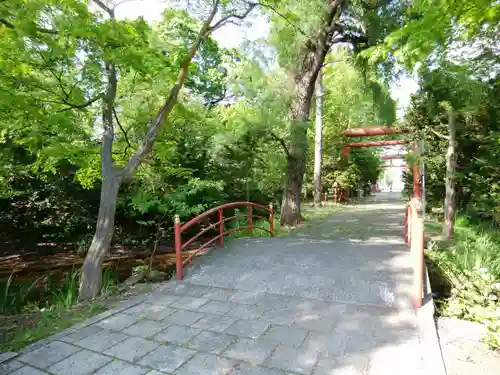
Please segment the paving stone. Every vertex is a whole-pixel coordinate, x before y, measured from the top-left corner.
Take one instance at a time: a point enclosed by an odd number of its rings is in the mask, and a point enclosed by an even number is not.
[[[256,296],[256,304],[267,309],[284,309],[289,307],[291,303],[297,300],[289,296],[282,295],[269,293],[263,293]],[[285,272],[287,271],[282,271]]]
[[[282,369],[288,371],[304,374],[309,374],[312,370],[318,358],[318,355],[314,353],[307,353],[303,351],[283,345],[279,345],[274,351],[270,357],[265,360],[264,366]]]
[[[122,311],[123,313],[132,315],[136,315],[142,311],[149,306],[153,305],[152,304],[145,302],[143,302],[136,305]]]
[[[24,362],[39,368],[45,368],[56,362],[57,362],[81,350],[81,348],[57,341],[55,341],[48,344],[30,352],[23,355],[19,357],[19,361]]]
[[[265,295],[265,292],[259,291],[237,291],[234,295],[229,298],[229,301],[232,302],[243,304],[247,304],[252,305],[256,303],[262,295]]]
[[[15,352],[0,352],[0,364],[8,361],[18,356],[19,354]]]
[[[22,363],[17,360],[11,360],[7,362],[0,363],[0,374],[9,374],[15,370],[19,368],[24,366]]]
[[[171,345],[162,345],[141,359],[138,363],[162,372],[173,372],[185,362],[196,354],[195,351]]]
[[[112,358],[96,353],[87,350],[83,350],[49,367],[47,370],[56,375],[87,375],[92,373],[99,368],[112,361]]]
[[[174,302],[170,304],[171,307],[180,308],[180,309],[189,310],[198,310],[200,307],[208,302],[208,300],[203,298],[187,297],[178,297]]]
[[[179,310],[166,306],[145,303],[141,305],[141,309],[136,311],[131,314],[147,319],[160,321]],[[126,310],[125,313],[129,313],[129,310]]]
[[[71,327],[71,329],[75,330],[76,331],[82,329],[100,321],[109,317],[115,314],[118,311],[112,310],[108,310],[89,318]]]
[[[84,338],[102,331],[102,328],[95,326],[91,326],[89,327],[85,327],[72,333],[65,335],[58,340],[68,343],[75,343],[80,340]]]
[[[293,375],[281,370],[268,368],[266,367],[258,366],[242,362],[234,366],[233,369],[226,375]]]
[[[131,337],[105,351],[104,354],[128,361],[133,362],[137,361],[144,356],[159,346],[159,344],[142,338],[136,337]]]
[[[296,318],[296,313],[294,310],[284,309],[274,309],[270,310],[266,310],[262,315],[261,318],[274,324],[283,325],[290,325],[294,323]]]
[[[235,290],[229,289],[220,288],[212,287],[202,296],[202,298],[210,300],[227,301],[235,294]]]
[[[71,327],[64,330],[58,332],[46,338],[47,339],[50,341],[63,341],[62,339],[67,336],[75,333],[87,327],[78,328],[80,329],[75,329],[72,327]]]
[[[186,346],[190,348],[195,349],[199,351],[208,352],[219,354],[225,349],[233,342],[236,341],[237,337],[233,335],[231,335],[209,331],[203,331],[191,340]]]
[[[288,346],[298,348],[304,341],[309,331],[292,327],[285,326],[274,325],[261,337],[266,340],[273,341],[279,344],[283,344]]]
[[[263,334],[270,325],[268,321],[262,320],[246,320],[240,319],[234,323],[229,326],[225,332],[229,334],[240,336],[238,337],[256,338]]]
[[[172,285],[168,290],[170,293],[181,296],[201,297],[205,294],[210,290],[210,286],[192,284],[190,283],[184,282],[180,284]]]
[[[175,302],[180,298],[179,296],[164,294],[155,293],[147,299],[147,302],[152,304],[168,306]]]
[[[168,342],[178,344],[184,344],[189,341],[202,330],[186,326],[172,325],[160,332],[151,339],[161,342]]]
[[[201,319],[196,322],[191,326],[194,328],[205,329],[217,332],[222,332],[226,330],[230,325],[237,321],[237,319],[230,317],[218,315],[206,315]]]
[[[320,354],[326,357],[339,356],[343,355],[346,351],[349,340],[346,334],[342,330],[337,332],[326,333],[310,332],[301,346],[300,349],[307,353],[311,353]]]
[[[43,339],[28,345],[19,350],[20,355],[21,354],[24,354],[29,353],[35,350],[46,346],[52,342],[52,340],[47,339]],[[56,340],[54,341],[58,341],[60,340]]]
[[[116,312],[120,312],[127,309],[132,307],[145,301],[148,298],[144,295],[137,295],[133,297],[130,297],[119,302],[115,305],[113,311]]]
[[[233,309],[234,309],[238,306],[234,303],[223,301],[208,301],[208,302],[199,308],[198,311],[203,313],[224,315],[226,314]]]
[[[94,351],[100,352],[105,350],[113,346],[129,337],[129,336],[119,332],[115,332],[101,328],[99,332],[86,337],[76,342],[74,344]]]
[[[212,354],[198,353],[191,359],[186,363],[179,368],[175,373],[177,375],[224,375],[228,373],[237,363],[237,361],[232,359],[222,358]]]
[[[97,371],[93,375],[139,375],[150,374],[150,369],[143,367],[135,365],[130,364],[119,360],[114,360]]]
[[[95,324],[98,326],[107,329],[115,331],[120,331],[136,323],[142,319],[126,314],[121,313],[112,316],[101,321]]]
[[[236,343],[232,344],[224,351],[223,356],[229,357],[257,364],[262,364],[266,358],[270,355],[272,351],[276,346],[276,344],[265,341],[245,338],[240,338]]]
[[[168,324],[175,324],[179,325],[190,326],[205,316],[205,314],[191,311],[180,310],[162,320],[163,323]]]
[[[166,328],[169,325],[163,322],[158,322],[150,320],[143,320],[123,330],[122,333],[133,336],[137,336],[146,338],[151,337],[157,334]]]
[[[22,367],[9,374],[10,375],[47,375],[47,373],[33,367],[29,366],[26,366]]]
[[[238,304],[228,312],[228,315],[240,319],[253,319],[251,320],[259,319],[267,309],[263,307],[258,306]]]
[[[367,355],[363,356],[358,354],[358,355],[346,357],[328,358],[320,358],[313,372],[313,375],[366,375],[367,373],[369,363]],[[408,373],[408,367],[403,373]],[[385,369],[389,369],[388,365]],[[387,365],[391,362],[389,361],[386,365]]]

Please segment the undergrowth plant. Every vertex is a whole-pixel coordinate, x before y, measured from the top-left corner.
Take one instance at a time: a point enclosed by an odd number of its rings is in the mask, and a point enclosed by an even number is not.
[[[426,254],[431,264],[431,274],[440,274],[440,282],[448,286],[449,291],[445,298],[438,301],[441,315],[483,323],[488,329],[488,334],[485,340],[491,348],[500,349],[500,236],[498,231],[479,225],[470,224],[467,218],[461,217],[456,221],[455,238],[452,243],[433,243],[428,247]]]
[[[78,295],[80,272],[78,269],[73,268],[61,278],[54,275],[47,275],[41,276],[33,281],[28,281],[18,284],[13,284],[15,275],[11,274],[8,279],[4,281],[0,281],[0,315],[10,315],[42,309],[45,310],[53,310],[62,308],[66,309],[75,305],[78,301]],[[108,296],[116,291],[118,283],[116,272],[110,269],[103,270],[103,279],[101,291],[101,296]]]

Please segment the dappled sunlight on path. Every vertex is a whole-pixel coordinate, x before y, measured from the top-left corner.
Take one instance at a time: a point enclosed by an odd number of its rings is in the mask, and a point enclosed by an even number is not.
[[[403,205],[401,201],[382,196],[366,204],[354,207],[346,206],[344,210],[311,227],[299,229],[287,237],[271,238],[249,238],[232,241],[225,249],[214,249],[196,259],[186,270],[184,281],[171,281],[157,285],[152,293],[136,297],[124,305],[53,337],[40,345],[27,350],[17,361],[21,366],[26,363],[44,371],[59,373],[84,374],[84,368],[92,367],[96,374],[110,374],[118,368],[120,373],[145,374],[149,369],[179,375],[287,375],[299,374],[322,375],[383,375],[422,374],[422,361],[415,315],[411,307],[410,291],[412,278],[409,249],[403,243]]]

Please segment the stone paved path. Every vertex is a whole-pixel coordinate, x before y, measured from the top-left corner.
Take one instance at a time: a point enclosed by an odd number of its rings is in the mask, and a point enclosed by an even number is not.
[[[271,239],[253,238],[234,241],[226,249],[217,249],[195,260],[182,283],[173,281],[161,284],[151,293],[128,301],[118,308],[104,313],[55,336],[27,348],[21,355],[0,367],[0,374],[19,375],[40,375],[44,374],[77,375],[91,374],[150,375],[172,374],[181,375],[282,375],[301,374],[324,375],[385,375],[420,374],[421,362],[418,333],[414,314],[410,306],[411,267],[409,251],[402,241],[403,203],[380,196],[375,201],[338,214],[311,228],[304,228],[287,237]]]

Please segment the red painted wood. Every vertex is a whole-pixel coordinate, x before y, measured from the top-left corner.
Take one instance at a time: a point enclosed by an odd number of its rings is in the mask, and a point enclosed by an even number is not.
[[[248,229],[251,236],[254,228],[260,229],[269,233],[272,238],[274,235],[274,213],[272,204],[269,205],[269,208],[259,204],[250,202],[233,202],[213,208],[193,218],[181,226],[179,216],[175,215],[174,236],[174,244],[176,255],[176,275],[178,280],[182,280],[182,266],[190,262],[195,255],[201,252],[206,251],[208,246],[219,240],[219,245],[222,249],[225,245],[224,240],[224,236],[231,233],[239,230]],[[230,229],[226,231],[224,227],[224,223],[234,220],[240,216],[233,216],[224,218],[224,209],[229,208],[242,207],[247,207],[249,225]],[[189,245],[203,234],[216,227],[219,226],[219,234],[203,244],[197,249],[191,251],[189,257],[183,261],[182,258],[182,251]],[[218,218],[217,222],[209,225],[183,244],[181,234],[187,229],[214,214],[217,214]],[[269,229],[253,225],[253,218],[269,218]],[[253,215],[253,208],[259,209],[266,212],[268,216]]]
[[[395,128],[386,126],[379,126],[375,127],[359,128],[354,128],[348,129],[343,133],[344,137],[353,137],[374,136],[401,134],[405,132],[400,129]]]
[[[218,209],[219,227],[219,234],[220,232],[219,239],[219,245],[222,249],[223,248],[225,247],[224,240],[224,226],[223,209],[221,208]]]
[[[175,244],[176,262],[176,276],[177,280],[181,280],[182,278],[182,266],[181,243],[181,237],[180,224],[180,220],[178,215],[176,215],[174,221],[174,240]]]
[[[373,141],[355,142],[347,143],[346,146],[350,148],[372,147],[390,146],[393,145],[403,145],[408,143],[408,141],[404,140],[384,140],[382,141]]]

